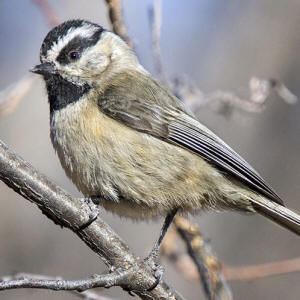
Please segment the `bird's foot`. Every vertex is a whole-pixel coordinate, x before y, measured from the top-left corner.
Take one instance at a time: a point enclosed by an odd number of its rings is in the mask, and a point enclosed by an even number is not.
[[[93,196],[91,197],[80,198],[79,200],[83,203],[88,205],[90,211],[89,212],[89,220],[78,228],[77,231],[77,232],[81,231],[85,229],[93,223],[97,218],[99,214],[99,209],[97,205],[95,203],[94,198],[96,199],[98,198]]]
[[[133,265],[128,269],[125,270],[121,268],[118,270],[121,272],[127,271],[129,274],[135,274],[132,276],[137,278],[133,280],[131,276],[130,284],[122,286],[123,290],[127,291],[130,296],[135,296],[135,292],[143,293],[150,292],[156,288],[161,281],[163,276],[164,270],[162,266],[157,262],[157,256],[155,251],[152,251],[149,256]],[[149,287],[149,277],[144,277],[146,271],[148,275],[147,271],[151,273],[155,279]],[[109,271],[113,272],[117,270],[113,267]],[[132,281],[138,283],[137,285],[132,285]],[[146,278],[147,283],[143,281]]]
[[[151,269],[153,273],[153,275],[156,280],[148,289],[147,287],[147,291],[151,291],[156,288],[156,287],[160,282],[162,279],[164,272],[164,268],[158,262],[158,257],[157,253],[154,248],[153,251],[144,259],[143,263]]]

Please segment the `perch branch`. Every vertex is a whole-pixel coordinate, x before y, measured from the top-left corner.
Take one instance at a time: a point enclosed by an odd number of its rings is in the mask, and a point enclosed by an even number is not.
[[[113,270],[132,270],[132,272],[128,271],[128,282],[122,287],[133,291],[143,299],[172,299],[183,299],[178,294],[170,289],[163,280],[154,290],[145,292],[140,292],[152,286],[156,280],[147,266],[139,261],[132,253],[128,247],[108,225],[98,217],[92,224],[85,229],[78,231],[80,227],[88,222],[91,212],[88,204],[75,198],[73,198],[57,185],[53,183],[45,176],[41,174],[34,168],[13,152],[2,142],[0,142],[0,179],[7,185],[26,199],[35,204],[44,214],[58,225],[69,228],[77,234],[93,251],[97,253],[108,266]]]
[[[63,290],[67,291],[74,290],[80,292],[85,291],[89,289],[101,287],[108,288],[114,286],[124,286],[128,285],[128,278],[130,277],[131,269],[125,271],[119,272],[116,271],[112,273],[103,275],[95,275],[85,279],[75,280],[52,279],[44,278],[38,278],[35,276],[29,276],[23,275],[23,278],[19,278],[8,280],[4,280],[0,281],[0,290],[14,289],[21,288],[35,288],[42,289],[59,290]]]
[[[207,106],[216,107],[218,111],[230,113],[234,108],[249,112],[255,112],[257,113],[263,111],[271,93],[273,91],[279,96],[288,104],[293,104],[297,102],[297,97],[282,83],[278,80],[272,79],[260,79],[256,77],[252,77],[249,82],[249,98],[241,98],[232,92],[224,91],[217,91],[207,94],[203,93],[199,88],[192,84],[188,84],[186,78],[185,80],[177,78],[174,82],[174,89],[177,95],[194,111],[196,115],[203,106]]]

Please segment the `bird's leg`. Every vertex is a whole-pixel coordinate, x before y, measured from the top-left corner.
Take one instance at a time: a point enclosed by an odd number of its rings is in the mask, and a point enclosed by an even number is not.
[[[85,229],[94,222],[97,218],[99,214],[99,210],[97,205],[96,205],[99,201],[99,197],[95,196],[89,196],[91,197],[80,198],[80,200],[88,205],[90,210],[89,220],[78,228],[77,232]]]
[[[163,273],[163,269],[157,262],[159,249],[170,225],[172,222],[176,214],[178,209],[173,209],[166,217],[160,233],[160,235],[153,248],[149,255],[140,263],[145,266],[145,265],[153,271],[153,274],[156,279],[156,280],[150,287],[142,291],[151,291],[158,285],[162,278]],[[132,295],[133,290],[125,288],[122,288],[126,291],[131,295]],[[115,271],[114,267],[113,269],[112,267],[111,271]]]
[[[148,290],[149,291],[153,290],[158,284],[159,283],[161,279],[163,274],[163,270],[161,266],[157,263],[159,249],[166,234],[168,229],[172,222],[178,210],[177,208],[171,211],[166,217],[160,233],[160,235],[152,250],[148,256],[145,260],[145,263],[147,263],[155,273],[154,276],[155,276],[157,280]]]
[[[164,223],[161,229],[160,235],[150,254],[147,258],[148,259],[152,259],[153,261],[157,260],[158,256],[159,249],[166,234],[168,229],[172,222],[176,214],[178,209],[173,209],[166,217],[164,221]]]

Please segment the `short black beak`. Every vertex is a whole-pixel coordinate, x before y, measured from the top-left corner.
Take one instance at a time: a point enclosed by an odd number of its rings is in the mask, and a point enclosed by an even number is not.
[[[55,69],[53,64],[49,63],[44,63],[37,65],[29,70],[32,72],[38,74],[44,75],[51,74],[55,73]]]

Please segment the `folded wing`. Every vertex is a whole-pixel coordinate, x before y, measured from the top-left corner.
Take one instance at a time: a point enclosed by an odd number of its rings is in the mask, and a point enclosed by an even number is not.
[[[150,134],[169,143],[175,144],[184,148],[202,157],[225,173],[235,177],[251,188],[277,203],[283,205],[282,200],[255,170],[240,156],[212,132],[193,117],[191,113],[187,112],[181,102],[166,89],[160,87],[156,81],[150,77],[145,75],[141,75],[137,78],[134,74],[126,74],[118,76],[118,82],[107,88],[99,98],[98,104],[100,109],[109,116],[136,130]],[[135,78],[127,78],[133,76]]]

